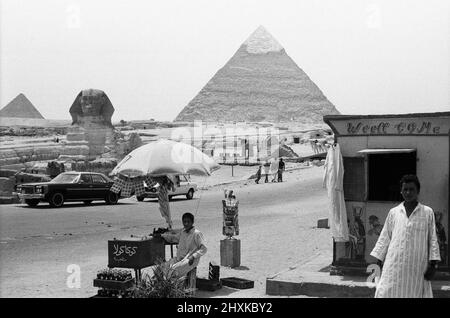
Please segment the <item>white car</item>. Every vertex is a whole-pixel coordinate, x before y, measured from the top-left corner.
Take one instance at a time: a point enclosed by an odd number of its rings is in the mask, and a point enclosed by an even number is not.
[[[188,200],[191,200],[198,188],[196,183],[192,182],[189,175],[179,175],[175,177],[179,180],[177,180],[178,186],[175,187],[175,191],[169,190],[169,199],[175,196],[185,195]],[[145,188],[145,194],[142,196],[138,196],[136,197],[138,201],[142,201],[146,198],[157,198],[158,194],[159,184],[157,184],[149,188],[146,184],[144,184]]]

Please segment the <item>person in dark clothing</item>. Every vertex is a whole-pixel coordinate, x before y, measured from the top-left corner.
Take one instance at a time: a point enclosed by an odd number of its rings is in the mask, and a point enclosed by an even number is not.
[[[270,163],[266,162],[264,165],[264,167],[265,181],[263,182],[267,183],[269,182],[268,178],[270,170]]]
[[[285,164],[282,158],[281,157],[279,161],[278,174],[278,182],[283,182],[282,177],[283,172],[285,169]]]
[[[257,172],[256,171],[256,176],[255,183],[258,184],[261,178],[261,172],[262,166],[259,166]]]

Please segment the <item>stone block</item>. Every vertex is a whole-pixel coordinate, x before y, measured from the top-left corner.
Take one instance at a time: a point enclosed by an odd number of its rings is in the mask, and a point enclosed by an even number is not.
[[[0,159],[0,166],[3,168],[5,168],[5,166],[10,165],[20,164],[21,162],[21,158],[17,157],[12,157],[8,158]]]
[[[13,176],[12,178],[0,177],[0,192],[4,195],[12,194],[12,193],[14,190],[15,182]]]
[[[328,219],[329,218],[322,218],[324,219],[319,219],[317,222],[317,228],[329,228]]]
[[[15,175],[17,172],[16,170],[10,169],[0,169],[0,177],[3,177],[8,178]]]
[[[86,158],[86,156],[82,155],[60,155],[58,158],[58,160],[67,161],[84,161]]]
[[[87,146],[65,146],[63,150],[63,155],[82,155],[87,156],[89,153],[89,147]]]
[[[232,268],[240,266],[241,256],[241,243],[239,239],[224,239],[220,241],[220,252],[221,266],[231,267]]]
[[[85,137],[84,132],[80,133],[75,133],[71,132],[73,133],[68,133],[66,138],[68,142],[69,141],[84,141],[85,139]]]
[[[26,169],[26,166],[22,163],[14,163],[16,164],[1,165],[2,169],[8,169],[12,170],[21,171],[24,169]]]

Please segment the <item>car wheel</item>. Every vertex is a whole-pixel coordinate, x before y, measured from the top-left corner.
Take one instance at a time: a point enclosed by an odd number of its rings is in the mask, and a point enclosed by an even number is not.
[[[54,193],[53,193],[50,198],[49,203],[51,207],[55,207],[58,208],[63,206],[64,202],[64,197],[62,193],[58,192]]]
[[[32,207],[36,207],[39,204],[40,200],[36,199],[26,199],[25,202],[28,206]]]
[[[119,195],[113,192],[109,191],[105,199],[106,203],[112,205],[117,204],[119,197]]]
[[[186,197],[189,201],[190,200],[193,198],[194,194],[194,190],[192,189],[190,189],[186,195]]]
[[[86,205],[90,205],[92,202],[92,200],[86,200],[82,202]]]
[[[142,202],[144,199],[145,198],[141,196],[137,196],[139,197],[136,197],[137,201]]]

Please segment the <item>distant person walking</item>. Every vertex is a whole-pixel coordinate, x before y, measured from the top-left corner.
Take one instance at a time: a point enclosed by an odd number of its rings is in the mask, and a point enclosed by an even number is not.
[[[277,175],[278,173],[279,165],[277,160],[273,159],[270,165],[270,175],[273,175],[271,182],[276,182]]]
[[[270,163],[268,162],[267,161],[264,165],[264,167],[265,181],[263,182],[268,183],[269,181],[269,179],[268,179],[270,172]]]
[[[278,168],[278,182],[283,182],[282,176],[285,169],[285,164],[282,158],[280,158]]]
[[[259,184],[259,182],[261,178],[261,172],[262,168],[261,164],[258,168],[257,173],[256,171],[256,176],[255,183],[258,184]]]

